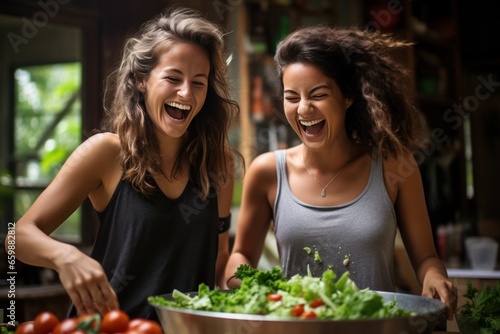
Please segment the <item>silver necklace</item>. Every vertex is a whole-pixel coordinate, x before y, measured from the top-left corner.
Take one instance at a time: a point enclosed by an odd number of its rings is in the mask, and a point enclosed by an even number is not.
[[[305,162],[303,158],[301,155],[302,161],[308,173],[316,182],[320,187],[322,187],[321,195],[322,197],[326,197],[326,191],[327,189],[334,180],[338,177],[345,167],[346,165],[339,170],[334,176],[327,184],[327,185],[323,187],[321,183],[319,181],[311,172],[309,168],[310,168]]]

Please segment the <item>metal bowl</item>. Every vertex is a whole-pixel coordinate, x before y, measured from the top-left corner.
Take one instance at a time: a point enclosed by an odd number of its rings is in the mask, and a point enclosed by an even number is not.
[[[394,300],[399,307],[415,312],[416,316],[406,317],[359,320],[351,320],[285,319],[262,315],[254,315],[192,310],[176,308],[151,304],[157,312],[165,334],[181,334],[185,333],[194,334],[275,334],[334,333],[406,334],[422,334],[431,333],[439,319],[444,313],[444,305],[441,301],[419,296],[399,293],[379,292],[386,302]],[[172,300],[171,293],[161,296],[168,300]],[[197,293],[188,293],[193,297]]]

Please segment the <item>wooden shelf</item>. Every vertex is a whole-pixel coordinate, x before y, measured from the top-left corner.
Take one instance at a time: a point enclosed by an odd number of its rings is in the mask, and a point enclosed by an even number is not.
[[[15,291],[15,298],[9,298],[9,288],[5,287],[0,289],[0,308],[4,308],[4,320],[7,320],[7,308],[14,300],[15,304],[15,320],[20,323],[26,321],[32,321],[41,311],[51,311],[60,319],[65,318],[69,309],[70,299],[68,295],[61,284],[47,284],[49,285],[16,286]]]

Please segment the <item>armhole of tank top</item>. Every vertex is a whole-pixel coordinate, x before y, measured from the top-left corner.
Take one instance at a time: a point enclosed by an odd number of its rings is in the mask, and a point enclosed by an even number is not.
[[[273,216],[273,221],[274,229],[276,229],[276,222],[275,220],[277,207],[281,194],[281,190],[283,186],[283,182],[286,182],[282,179],[287,176],[283,174],[283,170],[286,168],[282,165],[286,164],[286,150],[277,150],[276,152],[275,150],[276,168],[277,183],[276,194],[274,203]]]
[[[100,212],[94,209],[95,212],[100,220],[101,220],[104,215],[108,212],[112,204],[115,200],[119,191],[125,182],[123,178],[123,173],[119,180],[109,201],[103,211]]]
[[[377,166],[378,172],[377,174],[381,175],[380,178],[381,185],[383,188],[384,192],[383,196],[386,203],[390,209],[392,213],[394,220],[397,226],[397,219],[394,204],[393,204],[388,190],[385,182],[384,161],[383,156],[379,153],[377,153],[377,161],[373,161],[379,166]]]

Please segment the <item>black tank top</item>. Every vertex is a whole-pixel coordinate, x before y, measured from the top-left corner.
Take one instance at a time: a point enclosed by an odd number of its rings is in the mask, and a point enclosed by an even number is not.
[[[101,263],[115,292],[117,293],[121,309],[127,312],[131,318],[140,318],[158,319],[155,310],[146,302],[149,296],[170,293],[175,289],[185,292],[198,291],[199,283],[204,283],[210,287],[214,288],[216,263],[218,244],[218,213],[216,192],[212,191],[206,200],[201,199],[198,191],[190,180],[181,196],[174,200],[168,198],[157,186],[153,195],[147,197],[133,189],[129,182],[121,180],[118,185],[109,204],[104,211],[98,214],[100,224],[98,234],[91,255],[95,259]]]

